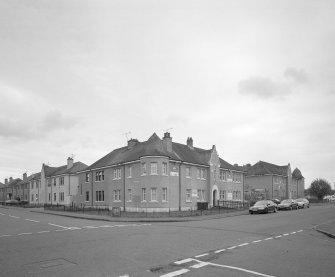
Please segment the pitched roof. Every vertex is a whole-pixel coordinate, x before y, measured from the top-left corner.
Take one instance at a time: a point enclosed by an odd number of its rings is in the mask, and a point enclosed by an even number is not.
[[[3,188],[5,185],[4,184],[0,182],[0,188]]]
[[[20,178],[15,178],[17,179],[14,179],[6,185],[8,186],[6,187],[10,187],[15,186],[23,182]]]
[[[292,177],[299,180],[300,179],[304,178],[301,172],[298,168],[294,168],[296,169],[292,172]]]
[[[37,180],[41,178],[41,172],[39,172],[31,175],[31,179],[29,180]]]
[[[232,170],[239,171],[244,171],[244,168],[242,166],[234,165],[231,164],[224,160],[220,158],[220,168]]]
[[[42,165],[44,166],[45,177],[49,177],[66,174],[73,174],[79,171],[84,170],[87,168],[87,165],[81,162],[77,162],[73,163],[73,166],[68,169],[67,166],[68,165],[64,165],[59,167],[51,167],[46,165]]]
[[[247,175],[267,175],[265,174],[280,175],[287,176],[287,174],[288,166],[280,166],[262,161],[260,161],[248,168]]]
[[[207,165],[210,158],[211,152],[213,150],[206,150],[194,147],[190,147],[179,143],[172,142],[172,151],[168,151],[164,144],[164,140],[159,138],[155,132],[147,141],[141,142],[137,141],[132,147],[125,146],[114,150],[91,165],[85,170],[87,170],[109,166],[137,160],[144,156],[164,156],[170,158],[174,160],[198,164],[203,165]]]

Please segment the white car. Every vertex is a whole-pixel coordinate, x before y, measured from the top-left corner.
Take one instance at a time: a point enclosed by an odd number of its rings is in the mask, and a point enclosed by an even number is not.
[[[306,207],[309,208],[310,206],[309,201],[307,199],[303,198],[299,198],[295,200],[298,204],[298,208],[301,208],[302,209]]]

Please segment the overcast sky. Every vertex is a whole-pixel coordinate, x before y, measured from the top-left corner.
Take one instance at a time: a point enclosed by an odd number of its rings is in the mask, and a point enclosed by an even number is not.
[[[91,164],[112,150],[126,145],[126,132],[131,132],[128,137],[145,141],[155,132],[161,137],[168,128],[175,142],[186,143],[187,137],[193,137],[195,147],[209,149],[215,144],[221,158],[233,164],[255,163],[261,160],[280,165],[291,164],[292,171],[298,166],[306,180],[306,188],[314,178],[324,178],[335,184],[335,1],[309,0],[245,1],[145,0],[121,1],[66,0],[62,1],[0,0],[0,183],[10,176],[22,178],[22,174],[40,172],[42,163],[52,166],[64,165],[68,156],[74,155],[74,160]]]

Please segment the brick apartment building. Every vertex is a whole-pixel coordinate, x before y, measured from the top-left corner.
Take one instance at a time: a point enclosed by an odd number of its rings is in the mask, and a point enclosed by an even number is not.
[[[140,142],[136,139],[129,140],[128,145],[114,150],[94,163],[84,170],[78,172],[79,178],[79,188],[75,203],[90,206],[95,206],[99,205],[118,208],[128,211],[154,211],[185,210],[197,207],[197,202],[207,202],[211,206],[216,205],[218,200],[243,200],[244,175],[241,167],[231,165],[220,158],[214,145],[211,149],[206,150],[194,147],[192,138],[188,138],[186,144],[174,143],[168,131],[161,140],[155,133],[146,141]]]
[[[245,178],[245,192],[247,200],[268,199],[275,199],[296,198],[304,196],[304,178],[299,169],[295,169],[292,174],[290,164],[289,162],[288,165],[280,166],[262,161],[260,161],[252,166],[250,165],[244,166],[247,172]]]

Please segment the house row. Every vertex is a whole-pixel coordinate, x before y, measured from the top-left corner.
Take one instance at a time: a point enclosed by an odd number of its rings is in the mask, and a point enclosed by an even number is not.
[[[68,158],[65,165],[58,167],[53,167],[43,164],[41,172],[28,176],[24,175],[23,180],[18,179],[7,181],[0,188],[0,200],[19,198],[36,205],[49,204],[96,206],[116,207],[128,211],[166,211],[195,209],[199,202],[206,202],[210,207],[218,205],[219,201],[229,200],[240,201],[267,198],[295,198],[303,195],[304,189],[304,179],[300,171],[296,169],[291,173],[290,163],[286,166],[279,166],[261,161],[253,165],[240,166],[230,164],[220,157],[214,144],[210,149],[195,148],[192,137],[186,139],[186,144],[178,143],[173,141],[170,133],[166,132],[162,139],[155,133],[146,141],[141,142],[136,139],[130,139],[126,146],[115,149],[89,166],[81,162],[74,163],[72,158]]]

